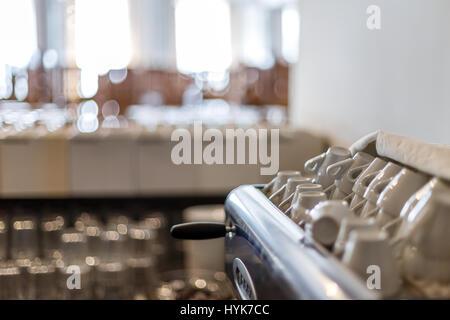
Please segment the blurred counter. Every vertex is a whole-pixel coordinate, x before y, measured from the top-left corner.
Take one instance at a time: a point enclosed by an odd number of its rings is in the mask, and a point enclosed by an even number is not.
[[[279,143],[279,167],[274,171],[296,168],[305,161],[324,150],[325,144],[321,138],[290,128],[287,124],[286,108],[279,106],[260,107],[244,105],[230,105],[221,99],[211,99],[198,104],[173,106],[132,105],[127,108],[125,114],[120,114],[118,102],[108,101],[100,106],[92,99],[62,108],[53,104],[33,105],[21,102],[1,101],[0,106],[0,198],[30,198],[172,196],[193,196],[224,195],[241,184],[263,183],[269,180],[270,176],[261,175],[261,168],[269,167],[272,160],[272,129],[278,129]],[[239,158],[243,164],[207,164],[203,161],[194,161],[197,156],[204,158],[204,150],[215,140],[222,149],[222,163],[228,162],[228,145],[232,146],[234,162]],[[175,164],[172,160],[172,152],[177,144],[184,139],[188,141],[191,164]],[[172,135],[176,129],[183,129],[182,134],[172,139]],[[263,155],[270,162],[262,165],[249,163],[260,163]],[[250,155],[251,140],[255,143],[252,154]],[[257,161],[250,162],[250,156],[256,157]],[[228,129],[239,129],[231,131],[232,135],[228,136]],[[265,137],[269,138],[266,143],[261,143]]]
[[[12,130],[2,132],[0,140],[0,197],[7,198],[130,196],[187,195],[216,195],[225,194],[235,187],[242,184],[266,182],[271,176],[260,176],[260,165],[240,164],[229,165],[187,164],[176,165],[171,160],[171,150],[177,142],[171,142],[171,133],[174,127],[166,126],[150,130],[137,125],[132,127],[116,129],[101,129],[93,133],[82,133],[71,127],[65,127],[54,132],[48,132],[41,128],[37,127],[19,131]],[[286,128],[281,128],[280,132],[279,155],[280,170],[295,168],[314,155],[322,152],[325,144],[322,140],[307,133]]]

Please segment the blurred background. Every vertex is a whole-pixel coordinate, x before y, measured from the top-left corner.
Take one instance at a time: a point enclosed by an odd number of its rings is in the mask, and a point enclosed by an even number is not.
[[[381,129],[437,143],[450,143],[450,127],[446,122],[450,117],[450,40],[448,36],[450,4],[448,0],[377,0],[381,10],[381,29],[373,31],[366,27],[368,0],[0,0],[0,297],[16,299],[79,298],[163,299],[186,298],[233,298],[223,271],[223,242],[185,242],[169,240],[168,226],[181,221],[223,221],[223,202],[229,191],[242,184],[264,183],[272,177],[260,176],[259,165],[214,165],[176,166],[170,160],[172,130],[179,127],[190,128],[195,120],[201,120],[206,128],[280,128],[280,170],[301,169],[306,160],[321,153],[330,143],[346,147],[368,132]],[[67,268],[71,263],[80,264],[87,291],[71,291],[66,288]]]
[[[228,191],[241,184],[263,182],[271,178],[259,175],[259,165],[222,166],[176,166],[170,162],[170,132],[177,127],[191,127],[194,120],[201,120],[207,128],[283,128],[281,167],[289,168],[322,150],[325,144],[322,140],[296,130],[287,126],[287,114],[290,66],[298,60],[300,19],[297,1],[273,0],[244,1],[206,0],[1,0],[0,5],[0,221],[0,299],[229,299],[235,297],[224,271],[224,239],[213,241],[172,241],[169,236],[169,226],[180,221],[224,221],[223,203]],[[72,265],[80,266],[82,290],[71,290],[65,285]]]
[[[202,116],[214,109],[229,115],[230,106],[257,106],[258,112],[274,106],[282,107],[269,112],[272,123],[281,124],[286,121],[296,127],[324,136],[337,144],[348,145],[371,130],[382,129],[434,142],[445,143],[450,135],[449,126],[434,125],[435,119],[448,119],[450,97],[448,93],[449,65],[447,53],[450,47],[447,34],[449,5],[446,0],[378,1],[382,20],[380,29],[370,31],[366,25],[369,15],[365,10],[374,3],[368,0],[348,0],[341,5],[329,0],[312,1],[308,0],[181,0],[177,1],[139,0],[87,1],[77,0],[18,0],[1,2],[0,37],[0,94],[3,125],[15,122],[15,128],[26,127],[35,122],[36,113],[26,116],[24,121],[15,121],[17,114],[4,111],[46,107],[39,119],[54,129],[66,121],[77,123],[82,132],[94,132],[100,127],[119,127],[128,125],[126,120],[135,119],[147,126],[154,126],[162,116],[166,122],[181,121],[174,110],[163,115],[148,107],[163,106],[203,105],[212,99],[217,108],[200,108]],[[257,122],[250,111],[236,117],[250,123]],[[64,114],[48,111],[56,106],[71,111]],[[79,103],[90,102],[83,112]],[[5,102],[17,101],[26,103],[13,105]]]
[[[205,99],[220,98],[231,104],[288,106],[289,64],[298,60],[300,18],[296,1],[282,0],[262,0],[240,1],[216,0],[111,0],[96,0],[91,2],[80,0],[19,0],[1,2],[0,40],[2,45],[0,60],[0,98],[28,102],[34,107],[44,103],[53,103],[60,107],[92,99],[102,109],[107,101],[112,109],[118,104],[120,114],[124,114],[128,106],[137,104],[154,105],[181,105],[198,103]]]

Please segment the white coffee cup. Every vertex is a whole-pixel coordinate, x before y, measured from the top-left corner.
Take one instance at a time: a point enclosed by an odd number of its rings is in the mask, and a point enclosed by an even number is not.
[[[450,193],[450,184],[445,182],[441,179],[437,177],[434,177],[415,193],[410,197],[403,207],[400,216],[405,218],[409,213],[415,206],[418,202],[430,192],[446,192]]]
[[[329,148],[326,152],[307,161],[306,162],[304,167],[306,172],[315,175],[314,182],[322,185],[325,190],[328,187],[333,184],[335,179],[327,174],[327,170],[328,166],[345,159],[351,158],[351,154],[349,150],[345,148],[339,147],[334,146]]]
[[[309,215],[311,222],[308,228],[308,231],[315,240],[325,246],[329,246],[333,245],[337,237],[340,228],[341,222],[344,218],[353,217],[355,216],[345,201],[333,200],[329,200],[318,203],[313,209],[309,211]]]
[[[416,192],[425,185],[429,178],[429,177],[421,173],[416,172],[406,168],[405,168],[400,171],[384,189],[378,198],[377,205],[382,211],[376,217],[377,224],[383,226],[388,222],[400,216],[401,209],[407,200]]]
[[[374,157],[364,152],[357,152],[352,158],[346,159],[331,165],[327,169],[327,174],[335,178],[335,189],[331,194],[330,198],[334,200],[339,200],[344,199],[347,195],[351,193],[353,185],[357,178],[369,165],[371,161],[373,161]],[[352,175],[348,174],[351,173]]]
[[[323,191],[323,189],[321,185],[312,183],[305,183],[299,185],[295,188],[295,192],[281,202],[278,207],[286,214],[288,213],[287,210],[297,201],[299,193],[307,191]]]
[[[412,210],[418,203],[422,199],[429,193],[439,192],[441,191],[450,193],[450,185],[446,183],[441,179],[437,177],[434,177],[415,193],[412,195],[404,205],[400,213],[400,216],[391,221],[382,228],[387,231],[391,235],[395,235],[403,220],[407,218],[409,214]]]
[[[288,178],[287,183],[275,192],[269,197],[269,200],[276,205],[278,205],[292,194],[295,192],[295,188],[299,185],[309,183],[311,183],[313,178],[297,176],[299,177],[294,177]]]
[[[306,191],[298,194],[297,201],[292,205],[292,209],[290,211],[290,216],[292,220],[296,223],[301,223],[302,225],[306,222],[310,222],[310,218],[308,215],[308,211],[312,209],[315,205],[323,201],[327,200],[325,193],[320,191]]]
[[[439,191],[437,192],[429,192],[426,196],[422,198],[403,221],[396,238],[393,242],[400,240],[400,245],[397,243],[393,243],[400,254],[400,258],[403,276],[410,282],[417,285],[426,291],[431,290],[434,297],[440,297],[440,290],[434,291],[428,287],[434,284],[450,285],[450,251],[449,247],[450,241],[450,193]]]
[[[286,184],[288,179],[292,177],[300,177],[302,172],[298,171],[281,171],[277,173],[277,175],[272,180],[263,187],[262,192],[268,197],[269,197],[275,192],[279,189],[285,184]]]
[[[347,198],[343,199],[350,202],[350,207],[355,213],[355,214],[359,215],[363,206],[365,200],[363,196],[368,186],[375,176],[387,165],[386,161],[382,159],[377,157],[370,164],[358,177],[353,186],[352,191]]]
[[[368,287],[381,293],[383,297],[393,297],[399,290],[401,286],[400,274],[388,243],[388,237],[385,232],[373,230],[354,230],[351,231],[343,253],[342,262],[360,276],[364,282],[366,282]]]
[[[366,218],[375,215],[378,209],[377,202],[383,190],[402,169],[402,167],[394,163],[390,162],[375,176],[367,187],[365,192],[363,196],[366,201],[361,211],[361,217]]]
[[[344,218],[341,222],[340,228],[335,242],[333,248],[333,252],[336,256],[341,257],[344,251],[345,245],[348,239],[350,232],[354,230],[376,230],[380,231],[379,227],[374,223],[374,219],[363,219],[359,217],[353,216]]]
[[[372,173],[373,179],[371,175],[367,175],[366,177],[361,180],[361,187],[365,187],[365,191],[363,195],[362,199],[358,204],[353,204],[352,209],[356,212],[358,212],[361,217],[367,218],[372,215],[376,214],[376,206],[369,205],[365,205],[370,201],[376,204],[377,201],[380,194],[384,188],[403,167],[389,161],[383,169],[377,172]],[[368,213],[367,210],[371,210]]]

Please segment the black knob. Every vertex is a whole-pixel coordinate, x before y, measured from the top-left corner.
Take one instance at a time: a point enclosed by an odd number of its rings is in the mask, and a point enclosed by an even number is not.
[[[186,223],[174,225],[170,230],[172,237],[179,239],[200,240],[217,238],[224,237],[226,233],[227,229],[225,223],[203,222],[193,222],[191,223]]]

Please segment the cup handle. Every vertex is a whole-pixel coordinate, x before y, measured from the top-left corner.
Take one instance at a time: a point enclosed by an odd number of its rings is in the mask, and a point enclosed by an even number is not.
[[[364,199],[362,200],[358,203],[352,207],[350,209],[354,211],[361,209],[366,202],[368,200]]]
[[[388,234],[392,234],[391,233],[395,227],[399,225],[402,221],[403,220],[402,217],[398,217],[393,220],[389,222],[385,225],[381,229],[388,232]]]
[[[292,204],[285,212],[284,210],[285,215],[286,215],[290,218],[292,219],[292,212],[294,207]]]
[[[358,178],[361,174],[369,165],[370,164],[366,164],[353,168],[351,168],[347,173],[348,180],[353,183],[355,183]]]
[[[324,190],[323,191],[325,194],[330,195],[331,195],[331,192],[336,188],[336,184],[334,183],[333,183]]]
[[[264,186],[262,190],[263,193],[267,194],[275,183],[277,178],[278,177],[274,177],[271,181]]]
[[[344,197],[343,201],[346,201],[347,203],[351,203],[350,202],[353,197],[355,193],[353,192],[350,193],[350,194],[345,197]]]
[[[375,193],[379,196],[386,187],[393,179],[393,177],[391,177],[380,181],[376,183],[373,189]]]
[[[328,166],[326,170],[326,173],[329,177],[334,178],[338,177],[340,173],[345,171],[345,170],[349,168],[354,161],[354,159],[350,158],[348,158],[335,163]]]
[[[327,153],[323,153],[319,155],[306,161],[304,168],[307,173],[315,174],[320,166],[323,162],[325,158],[326,154]]]
[[[368,187],[371,182],[381,171],[382,170],[378,170],[378,171],[373,172],[369,174],[368,174],[362,178],[361,183],[366,187]]]
[[[364,218],[370,218],[376,215],[376,214],[379,210],[379,208],[377,207],[373,209],[367,213],[363,216],[361,217]]]
[[[270,201],[272,201],[284,193],[285,187],[286,189],[287,184],[284,185],[278,190],[272,194],[269,198]]]
[[[295,193],[296,192],[294,192],[281,202],[278,206],[281,210],[289,201],[291,201]]]

